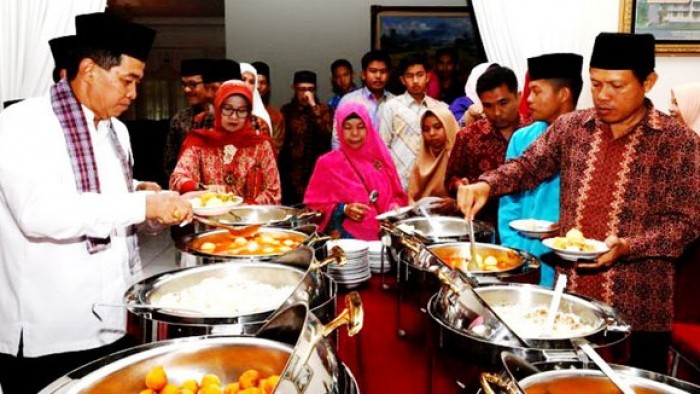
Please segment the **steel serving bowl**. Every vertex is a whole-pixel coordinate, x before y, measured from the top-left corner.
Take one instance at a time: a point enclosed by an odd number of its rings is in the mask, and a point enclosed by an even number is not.
[[[560,310],[578,314],[582,320],[591,326],[590,330],[575,337],[551,337],[547,336],[527,338],[529,347],[524,346],[509,334],[500,321],[480,304],[465,305],[459,301],[460,297],[448,288],[444,287],[429,301],[428,312],[445,336],[450,336],[449,341],[454,341],[453,348],[460,348],[462,352],[477,354],[478,359],[486,365],[500,365],[500,351],[509,351],[530,361],[534,360],[538,361],[544,350],[559,351],[570,351],[574,348],[571,338],[583,338],[599,349],[603,347],[621,344],[629,338],[630,328],[619,314],[608,305],[576,295],[564,293]],[[509,283],[511,284],[482,286],[474,290],[490,305],[516,305],[524,310],[538,306],[549,305],[553,291],[539,286]],[[625,358],[624,354],[619,354],[619,358]]]
[[[558,393],[577,394],[600,393],[618,393],[619,389],[592,363],[576,359],[570,360],[536,362],[531,365],[540,371],[533,371],[526,368],[513,370],[510,375],[508,368],[499,375],[489,374],[483,374],[481,380],[482,392],[489,393],[512,393],[514,389],[513,379],[517,379],[519,386],[528,394]],[[700,386],[666,375],[622,365],[610,364],[611,368],[639,394],[675,394],[700,392]]]
[[[237,381],[239,376],[247,369],[256,369],[264,376],[281,375],[293,350],[293,346],[271,340],[252,337],[190,337],[138,346],[109,356],[72,372],[47,387],[41,393],[56,393],[107,394],[138,393],[146,388],[144,383],[146,375],[150,370],[159,365],[164,367],[169,381],[179,386],[186,380],[193,379],[200,381],[202,376],[207,373],[216,374],[224,384]]]
[[[205,373],[217,374],[225,384],[236,381],[245,370],[256,369],[264,376],[281,375],[275,393],[346,393],[347,382],[352,375],[342,373],[343,366],[327,336],[343,325],[347,325],[348,335],[355,335],[362,329],[363,313],[361,301],[357,292],[346,295],[346,309],[327,325],[322,325],[304,303],[297,302],[285,303],[253,336],[201,336],[162,341],[139,346],[116,353],[77,369],[58,379],[41,391],[42,394],[137,393],[144,389],[145,375],[153,368],[159,365],[164,367],[169,381],[178,385],[189,379],[200,380]]]
[[[472,270],[466,271],[471,274],[488,275],[494,275],[514,271],[520,269],[526,264],[530,264],[537,260],[534,256],[528,253],[503,246],[486,243],[476,243],[476,252],[483,258],[489,256],[493,256],[498,262],[499,267],[489,270]],[[453,269],[458,268],[465,271],[465,268],[455,267],[454,261],[471,258],[471,246],[469,242],[453,242],[427,246],[429,250],[442,261],[444,265]],[[424,263],[419,261],[419,265]]]
[[[273,260],[289,252],[281,251],[277,251],[273,253],[265,253],[261,251],[241,251],[240,253],[230,254],[225,251],[218,252],[214,251],[208,251],[200,247],[206,242],[210,242],[216,245],[232,244],[236,237],[232,235],[225,229],[206,231],[188,235],[176,240],[175,245],[182,253],[192,255],[203,260],[202,263],[206,263],[237,260],[240,261],[266,261]],[[309,234],[299,231],[288,229],[269,227],[262,227],[255,233],[258,235],[267,235],[278,238],[291,239],[301,245],[307,245],[312,244],[320,238],[316,233]]]

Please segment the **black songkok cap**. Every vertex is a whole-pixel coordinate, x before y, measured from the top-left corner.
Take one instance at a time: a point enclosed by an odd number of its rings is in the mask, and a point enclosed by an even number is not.
[[[528,60],[528,70],[531,81],[542,79],[551,79],[560,78],[572,80],[582,80],[582,73],[583,57],[577,54],[569,53],[552,53],[530,58]]]
[[[74,35],[69,35],[51,39],[48,43],[49,43],[52,55],[56,68],[66,68],[75,52],[78,47],[78,38]]]
[[[203,75],[202,75],[204,83],[222,82],[230,80],[241,80],[240,64],[232,59],[215,59],[217,60],[212,60],[210,65]]]
[[[182,60],[180,65],[181,69],[180,76],[193,76],[198,75],[203,76],[206,72],[212,61],[212,59],[200,58],[194,59],[188,59]]]
[[[613,33],[600,33],[596,38],[590,62],[590,67],[595,68],[611,70],[654,70],[655,64],[655,40],[653,35],[649,34]]]
[[[302,83],[309,83],[316,84],[317,82],[317,77],[315,73],[311,71],[307,70],[303,70],[295,72],[293,80],[293,84]]]
[[[22,101],[24,100],[22,99],[15,99],[11,100],[8,100],[3,102],[3,108],[6,109],[12,105],[13,105]]]
[[[108,50],[116,53],[130,56],[144,62],[146,61],[155,37],[155,30],[142,25],[126,21],[110,14],[100,13],[78,15],[75,19],[76,31],[80,47]]]
[[[269,65],[265,63],[260,61],[256,61],[251,64],[256,70],[259,76],[260,75],[264,75],[267,79],[269,84],[270,82],[270,70]]]

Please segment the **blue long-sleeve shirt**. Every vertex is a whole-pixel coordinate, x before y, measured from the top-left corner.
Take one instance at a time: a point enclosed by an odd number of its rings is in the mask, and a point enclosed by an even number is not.
[[[516,230],[510,228],[509,223],[517,219],[537,219],[559,222],[559,208],[560,176],[557,174],[544,182],[534,189],[519,193],[501,196],[499,203],[498,228],[502,245],[528,252],[538,257],[552,250],[543,245],[541,241],[523,236]],[[506,154],[506,161],[518,157],[542,134],[547,130],[549,124],[539,121],[517,130],[513,135],[509,143]],[[542,263],[541,268],[541,274],[540,285],[552,287],[554,280],[554,271],[552,267]]]

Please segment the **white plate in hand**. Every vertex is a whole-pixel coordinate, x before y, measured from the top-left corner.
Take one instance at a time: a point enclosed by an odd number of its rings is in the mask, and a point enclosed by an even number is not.
[[[221,215],[226,213],[243,202],[243,198],[239,196],[235,196],[232,201],[228,201],[223,203],[222,205],[210,207],[203,207],[199,206],[198,198],[194,198],[189,200],[190,203],[193,207],[193,214],[201,216],[210,216]]]
[[[544,245],[550,248],[560,257],[564,260],[570,261],[585,260],[595,260],[600,255],[609,251],[609,249],[605,243],[601,241],[589,239],[586,239],[586,243],[594,247],[594,251],[583,251],[564,249],[558,248],[554,246],[554,242],[555,238],[548,238],[541,241]]]
[[[510,221],[509,226],[527,237],[540,239],[548,235],[554,235],[559,229],[559,224],[550,221],[535,219],[519,219]]]

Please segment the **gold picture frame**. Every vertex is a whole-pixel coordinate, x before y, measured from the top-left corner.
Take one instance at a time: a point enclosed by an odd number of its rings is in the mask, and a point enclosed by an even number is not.
[[[656,39],[656,50],[657,54],[668,55],[691,55],[700,53],[700,29],[688,29],[687,26],[692,26],[693,24],[686,22],[672,22],[674,21],[658,24],[663,27],[655,28],[647,26],[643,27],[637,26],[638,19],[637,12],[644,11],[649,15],[649,4],[662,10],[655,13],[657,19],[664,19],[659,15],[663,14],[664,7],[678,6],[679,1],[671,2],[663,0],[620,0],[619,30],[622,32],[645,33],[650,33],[655,35]],[[699,37],[684,37],[684,32],[691,32]],[[678,25],[679,29],[673,29],[674,24]],[[692,0],[687,1],[692,7]],[[682,29],[679,27],[686,27],[686,29]]]

